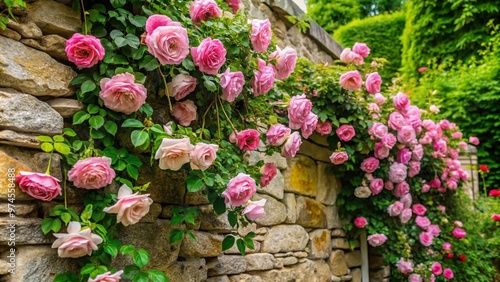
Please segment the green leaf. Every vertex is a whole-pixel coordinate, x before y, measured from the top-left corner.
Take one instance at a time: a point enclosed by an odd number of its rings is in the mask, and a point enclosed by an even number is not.
[[[137,27],[144,27],[146,23],[147,19],[146,17],[138,15],[134,15],[136,16],[129,16],[129,19],[130,23]]]
[[[144,69],[147,71],[152,71],[158,68],[159,67],[159,63],[157,59],[154,57],[150,55],[147,55],[143,57],[143,58],[139,63],[139,68]]]
[[[146,117],[151,117],[153,113],[153,108],[148,104],[143,104],[139,110],[142,113],[144,113],[148,116]]]
[[[99,106],[94,104],[89,104],[87,108],[87,112],[90,114],[95,114],[99,112],[100,108]]]
[[[77,135],[75,131],[73,129],[69,128],[64,128],[63,130],[63,134],[69,137],[75,137]]]
[[[114,39],[114,43],[120,48],[125,46],[129,43],[128,42],[125,38],[121,37],[118,37]]]
[[[53,220],[55,219],[53,218],[46,218],[42,220],[41,225],[42,232],[45,234],[48,234],[50,232]]]
[[[89,274],[93,271],[95,270],[95,266],[94,265],[89,263],[89,264],[84,265],[81,269],[80,272],[81,275]]]
[[[107,244],[109,245],[104,245],[103,247],[105,252],[112,256],[112,257],[116,257],[118,254],[118,248],[116,246],[112,245],[111,245]]]
[[[83,123],[83,122],[91,117],[87,112],[81,111],[79,111],[73,115],[73,125],[77,125]]]
[[[168,278],[163,272],[156,270],[149,270],[147,271],[149,279],[153,282],[168,282]]]
[[[142,268],[148,264],[149,262],[150,257],[148,252],[147,251],[143,249],[139,249],[133,253],[133,260],[136,265],[140,268]]]
[[[61,273],[56,275],[53,281],[54,282],[77,282],[79,281],[77,276],[74,273],[68,272],[64,273]]]
[[[189,175],[186,180],[186,184],[188,192],[196,192],[200,191],[203,187],[204,184],[203,183],[202,179],[201,179],[194,175]]]
[[[97,129],[98,129],[104,125],[104,118],[102,116],[96,115],[98,116],[93,116],[89,119],[89,123],[92,128]]]
[[[209,90],[211,92],[215,92],[217,89],[217,87],[214,82],[209,80],[205,80],[203,84],[207,90]]]
[[[51,230],[54,232],[58,232],[61,228],[62,224],[61,220],[59,218],[55,218],[52,222],[51,226]]]
[[[65,212],[61,214],[61,218],[63,222],[67,225],[71,220],[72,217],[70,213],[69,212]]]
[[[70,84],[72,85],[76,85],[81,84],[85,81],[91,79],[88,75],[89,74],[79,74],[75,77],[74,77]]]
[[[96,84],[91,80],[87,80],[81,84],[81,90],[82,94],[86,93],[91,92],[96,89]]]
[[[80,140],[75,140],[72,145],[72,146],[74,150],[75,151],[76,151],[80,150],[81,146],[82,148],[83,142]]]
[[[231,226],[234,227],[236,226],[237,222],[237,216],[236,212],[232,211],[231,210],[228,214],[228,220]]]
[[[169,240],[171,244],[178,242],[179,242],[183,239],[184,233],[182,230],[178,229],[173,229],[169,234]]]
[[[137,272],[132,279],[132,282],[149,282],[149,280],[148,273],[144,272]]]
[[[126,170],[129,176],[133,178],[134,180],[138,180],[137,179],[139,175],[139,173],[137,169],[137,168],[131,165],[128,165],[126,168]]]
[[[217,197],[214,202],[213,204],[214,210],[216,213],[216,214],[220,215],[226,212],[226,207],[225,202],[223,197]]]
[[[135,147],[138,147],[144,144],[149,141],[149,135],[146,131],[142,130],[134,130],[131,135],[131,139],[132,143]]]
[[[116,123],[108,120],[104,124],[104,129],[109,133],[114,136],[116,133],[118,129],[118,127]]]
[[[133,48],[136,49],[139,47],[140,43],[140,39],[136,36],[133,34],[127,34],[125,37],[126,40],[128,45]]]
[[[234,245],[235,241],[235,237],[232,235],[227,235],[222,242],[222,251],[225,251],[229,249]]]
[[[142,164],[141,160],[137,157],[133,155],[129,154],[124,159],[124,161],[131,165],[138,167],[142,165]]]
[[[110,36],[113,40],[114,39],[118,37],[123,37],[123,35],[124,35],[122,31],[115,29],[110,32]]]
[[[42,143],[41,145],[41,149],[45,152],[49,153],[53,151],[54,147],[53,148],[53,144],[49,143]]]
[[[347,119],[342,117],[342,118],[339,119],[339,122],[344,124],[349,122],[347,120]]]
[[[71,151],[71,150],[70,146],[65,143],[54,143],[54,149],[58,152],[64,155],[68,155]]]
[[[43,142],[47,142],[52,143],[53,141],[53,139],[49,136],[44,136],[43,135],[35,137],[40,141]]]
[[[123,7],[126,3],[128,1],[124,0],[110,0],[111,4],[115,9],[118,8]]]
[[[104,138],[105,135],[106,134],[100,131],[94,130],[91,133],[91,137],[94,139],[100,139]]]
[[[120,252],[122,255],[131,254],[133,251],[134,253],[135,247],[133,245],[124,245],[120,248]]]
[[[136,119],[127,119],[122,123],[121,127],[127,127],[140,128],[144,127],[144,124],[140,121]]]
[[[195,66],[192,60],[188,59],[184,59],[182,62],[182,65],[185,69],[190,70],[194,70],[195,68]]]
[[[237,248],[239,252],[243,255],[245,255],[245,249],[246,247],[244,241],[242,239],[238,239],[236,242]]]
[[[61,135],[57,135],[53,136],[54,143],[55,142],[64,142],[64,137]]]

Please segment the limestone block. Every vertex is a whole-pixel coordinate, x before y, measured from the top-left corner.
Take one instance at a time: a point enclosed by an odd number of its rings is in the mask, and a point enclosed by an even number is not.
[[[309,238],[308,234],[302,226],[298,225],[278,225],[270,228],[268,232],[265,236],[265,240],[263,241],[261,251],[263,252],[274,253],[294,251],[299,251],[304,250],[308,242]]]
[[[33,22],[17,22],[13,20],[9,20],[9,24],[8,22],[7,27],[17,32],[24,38],[41,39],[43,34],[39,27]]]
[[[292,256],[291,257],[277,258],[277,262],[278,260],[282,266],[286,266],[293,265],[297,263],[298,263],[298,259],[296,257]]]
[[[152,203],[150,206],[149,212],[142,218],[141,218],[139,222],[144,223],[152,223],[156,221],[162,210],[162,206],[160,204],[156,203]]]
[[[331,274],[329,265],[323,260],[313,260],[305,259],[304,263],[300,263],[293,266],[291,268],[295,275],[295,281],[299,281],[318,282],[330,281]]]
[[[317,259],[326,258],[330,255],[331,247],[331,240],[330,231],[327,229],[318,229],[320,230],[315,230],[309,233],[310,240],[309,245],[310,252],[308,257],[312,259]]]
[[[274,153],[271,155],[265,155],[264,153],[256,151],[249,151],[244,154],[243,158],[249,165],[253,166],[257,164],[260,160],[263,160],[265,164],[266,163],[274,163],[277,168],[280,169],[286,169],[287,167],[287,160],[278,153]]]
[[[38,218],[22,218],[18,217],[14,218],[6,217],[2,217],[0,220],[0,245],[8,245],[9,240],[12,234],[9,228],[12,227],[12,224],[15,224],[15,241],[16,245],[35,244],[48,244],[52,243],[56,239],[51,235],[44,235],[41,230],[40,226],[42,219]]]
[[[226,233],[232,232],[232,228],[229,222],[227,216],[227,212],[221,215],[217,215],[213,209],[213,205],[205,205],[199,207],[201,212],[200,221],[200,229],[208,231],[216,231]]]
[[[307,157],[299,155],[292,159],[288,159],[288,168],[283,173],[285,180],[285,192],[291,192],[304,195],[311,196],[315,197],[317,193],[317,168],[315,162],[311,159]]]
[[[32,204],[16,203],[15,206],[15,215],[18,216],[23,216],[28,214],[35,210],[37,208],[37,204]],[[1,204],[0,205],[0,213],[6,213],[4,214],[10,213],[8,209],[8,205],[3,203]]]
[[[310,157],[315,160],[327,163],[331,163],[330,159],[329,158],[332,152],[332,151],[327,148],[319,146],[307,140],[302,140],[303,142],[300,147],[299,154],[304,155]]]
[[[361,253],[359,250],[355,250],[351,252],[345,254],[346,262],[348,267],[354,267],[361,266]]]
[[[295,279],[295,274],[293,270],[289,268],[283,268],[279,270],[275,269],[264,271],[253,272],[252,275],[260,277],[263,281],[300,281]]]
[[[23,39],[20,41],[24,44],[34,48],[41,51],[45,52],[54,58],[59,60],[63,60],[67,61],[67,57],[65,52],[66,40],[65,38],[55,34],[44,35],[41,39]]]
[[[50,154],[48,153],[36,153],[33,158],[33,162],[34,170],[39,172],[43,172],[46,170],[49,163],[50,158]],[[51,175],[56,178],[60,180],[64,179],[63,178],[61,166],[61,159],[62,159],[60,155],[56,153],[52,154],[52,159],[50,169]]]
[[[297,196],[296,199],[297,224],[299,224],[305,227],[325,228],[327,222],[326,215],[324,212],[324,206],[318,202],[310,198],[301,196]]]
[[[333,249],[339,249],[350,250],[351,248],[349,242],[346,238],[335,238],[331,240],[331,245]]]
[[[346,237],[346,232],[342,229],[339,228],[337,229],[332,230],[331,235],[333,237]]]
[[[316,132],[313,132],[313,133],[308,139],[315,143],[324,147],[329,147],[329,143],[327,140],[327,135],[322,135]]]
[[[266,253],[259,253],[255,254],[251,254],[247,255],[244,257],[246,261],[247,265],[246,271],[266,270],[273,269],[276,260],[273,255]]]
[[[224,276],[218,276],[210,277],[205,281],[208,282],[231,282],[228,276],[226,275],[222,275]]]
[[[222,241],[225,237],[222,235],[199,231],[192,231],[192,232],[196,239],[196,242],[187,236],[185,236],[182,242],[180,252],[180,257],[215,257],[221,253],[222,253]]]
[[[318,178],[317,176],[318,184],[318,189],[316,197],[316,201],[318,201],[326,205],[334,205],[337,199],[337,197],[341,190],[340,180],[328,171],[334,167],[331,165],[327,165],[322,163],[318,163],[317,168],[318,166]]]
[[[80,12],[76,11],[69,7],[55,1],[49,0],[38,0],[31,5],[27,16],[28,20],[34,22],[42,31],[45,35],[50,34],[57,34],[67,38],[71,37],[75,33],[81,31],[81,23]]]
[[[0,29],[0,35],[10,38],[14,40],[19,41],[21,39],[21,35],[15,31],[9,28],[7,28],[4,30]]]
[[[377,271],[370,271],[370,281],[379,282],[384,281],[384,278],[390,276],[390,268],[391,267],[387,266],[382,269]]]
[[[331,269],[332,274],[336,276],[340,276],[344,275],[348,273],[349,269],[347,266],[345,258],[344,251],[340,250],[336,250],[331,253],[329,260],[329,264]]]
[[[234,282],[261,282],[263,281],[260,277],[256,276],[252,276],[248,274],[239,274],[237,275],[233,275],[229,276],[229,281]]]
[[[238,274],[246,271],[247,267],[247,263],[245,257],[236,255],[219,255],[218,257],[210,259],[207,262],[208,275],[211,276],[219,275]]]
[[[9,273],[10,265],[9,263],[4,260],[0,260],[0,275],[4,275]]]
[[[4,200],[8,199],[8,194],[13,194],[9,192],[9,188],[15,187],[15,197],[16,201],[21,200],[33,200],[33,198],[19,189],[17,185],[14,181],[15,176],[21,171],[30,171],[30,168],[20,161],[12,157],[6,153],[0,149],[0,171],[5,172],[14,171],[11,173],[7,173],[7,177],[0,177],[0,199]]]
[[[205,259],[201,258],[195,258],[184,261],[177,261],[169,267],[163,271],[168,277],[170,281],[186,281],[199,282],[206,281],[207,277],[207,268],[206,264]]]
[[[362,273],[360,268],[356,268],[351,270],[352,282],[362,282]]]
[[[40,149],[40,143],[36,137],[40,134],[22,133],[17,132],[10,130],[1,130],[0,133],[0,143],[3,144],[16,146],[29,148]]]
[[[263,187],[257,186],[257,192],[267,194],[272,196],[277,199],[283,199],[284,193],[284,178],[282,174],[278,169],[276,175],[269,184],[265,187]]]
[[[340,217],[338,211],[338,207],[334,205],[335,206],[325,206],[323,210],[326,215],[327,219],[327,225],[328,229],[337,228],[342,228],[347,221],[348,223],[348,219],[343,218],[342,220]]]
[[[293,224],[296,223],[297,218],[296,207],[296,199],[294,194],[290,193],[285,193],[282,201],[284,204],[286,208],[286,218],[285,222]]]
[[[265,216],[262,217],[255,220],[257,224],[265,226],[271,226],[279,224],[285,221],[286,217],[286,206],[277,200],[270,196],[256,193],[253,198],[255,200],[266,199],[266,203],[264,207],[265,212]]]
[[[47,100],[46,103],[50,106],[56,111],[64,118],[68,118],[73,116],[76,112],[83,109],[84,105],[78,101],[74,99],[58,98],[50,100]]]
[[[185,199],[185,203],[188,205],[205,205],[210,203],[206,194],[203,193],[204,187],[203,189],[197,192],[186,192]]]

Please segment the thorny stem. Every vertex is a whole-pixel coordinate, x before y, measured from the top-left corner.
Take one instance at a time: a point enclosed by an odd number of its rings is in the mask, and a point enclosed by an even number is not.
[[[170,98],[170,94],[168,89],[168,85],[167,84],[165,75],[163,74],[160,68],[158,68],[159,71],[161,76],[164,83],[165,89],[165,94],[166,94],[169,106],[170,113],[172,110],[172,106]]]
[[[209,110],[215,101],[216,100],[212,100],[212,102],[210,104],[207,108],[204,114],[203,113],[202,122],[202,126],[200,132],[200,138],[202,138],[205,124],[205,118]]]
[[[215,104],[216,108],[217,121],[218,129],[218,134],[219,140],[221,139],[221,135],[220,120],[218,105],[217,101]],[[219,97],[217,96],[213,97],[216,99]]]
[[[228,116],[222,104],[222,102],[219,96],[218,99],[218,100],[221,105],[222,110],[227,120],[235,133],[235,135],[237,131],[235,127]]]

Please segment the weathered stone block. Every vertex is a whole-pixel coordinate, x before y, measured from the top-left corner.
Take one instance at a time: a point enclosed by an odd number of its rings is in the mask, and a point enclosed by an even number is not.
[[[318,170],[318,174],[317,178],[318,182],[318,189],[317,193],[316,200],[326,205],[334,205],[337,199],[337,197],[341,190],[341,186],[340,181],[337,177],[327,171],[333,166],[320,163],[319,162],[317,166]]]
[[[319,282],[330,281],[331,274],[329,265],[323,260],[313,260],[305,259],[305,261],[301,263],[295,265],[291,267],[292,271],[294,272],[296,281],[302,281]]]
[[[199,282],[206,281],[207,277],[207,268],[206,264],[205,259],[201,258],[195,258],[184,261],[177,261],[169,267],[163,271],[168,277],[170,281],[186,281]]]
[[[351,269],[352,282],[362,282],[362,273],[360,268],[354,268],[356,269]]]
[[[26,45],[32,47],[36,49],[44,52],[48,54],[54,58],[60,60],[67,60],[67,56],[65,52],[66,40],[65,38],[55,34],[46,35],[39,39],[22,39],[21,42]]]
[[[257,186],[257,192],[270,195],[277,199],[283,199],[284,193],[284,178],[281,172],[278,170],[276,175],[270,183],[265,187],[263,187]]]
[[[31,204],[15,203],[15,215],[18,216],[23,216],[28,214],[32,212],[37,208],[37,204]],[[3,203],[1,204],[0,205],[0,213],[4,213],[6,214],[10,213],[8,207],[9,207],[7,204]]]
[[[307,157],[298,155],[295,158],[287,160],[288,164],[288,168],[283,173],[285,180],[285,191],[315,197],[317,193],[317,168],[315,162],[311,159]]]
[[[8,199],[8,195],[13,193],[9,193],[9,189],[15,188],[15,192],[14,194],[16,200],[30,200],[34,199],[19,189],[17,185],[14,181],[15,176],[21,171],[31,171],[25,164],[10,156],[5,153],[4,151],[0,150],[0,171],[7,173],[4,177],[0,177],[0,199],[4,200]],[[13,173],[9,173],[10,170]]]
[[[75,32],[80,32],[81,26],[81,20],[79,11],[74,10],[69,7],[55,1],[49,0],[39,0],[31,4],[28,15],[28,20],[34,22],[42,30],[44,34],[57,34],[67,38],[71,37]]]
[[[238,274],[246,271],[247,267],[247,263],[244,257],[240,255],[241,256],[233,255],[219,255],[217,258],[209,259],[207,263],[208,275],[211,276],[219,275]]]
[[[308,242],[309,238],[308,234],[302,226],[298,225],[278,225],[270,228],[268,232],[265,236],[265,240],[263,241],[261,251],[263,252],[274,253],[294,251],[299,251],[304,250]]]
[[[361,266],[361,252],[358,250],[356,250],[345,254],[346,261],[347,265],[349,268],[354,267]]]
[[[276,260],[273,255],[266,253],[259,253],[255,254],[251,254],[247,255],[244,257],[246,261],[247,265],[246,271],[266,270],[273,269]]]
[[[370,269],[379,269],[384,267],[385,265],[385,264],[383,256],[374,255],[370,254],[369,259],[369,265]]]
[[[49,153],[36,153],[33,159],[34,167],[34,171],[43,172],[47,169],[48,165],[49,165],[50,155]],[[52,160],[50,164],[50,171],[52,176],[62,181],[63,178],[61,166],[61,156],[56,153],[52,155]]]
[[[206,205],[204,206],[200,206],[199,208],[201,212],[200,221],[200,229],[210,231],[216,231],[224,233],[228,233],[232,231],[232,227],[229,223],[227,216],[227,212],[221,215],[217,215],[213,209],[213,205]]]
[[[339,228],[337,229],[332,230],[331,235],[333,237],[346,237],[346,232],[342,229]]]
[[[150,206],[149,212],[142,218],[141,219],[139,222],[146,223],[152,223],[156,221],[162,210],[162,206],[160,204],[156,203],[152,203]]]
[[[298,263],[298,259],[296,257],[292,256],[291,257],[277,258],[277,262],[278,260],[282,266],[287,266],[292,265]]]
[[[370,281],[379,282],[384,281],[384,278],[390,276],[390,268],[388,265],[381,270],[375,271],[370,271]]]
[[[254,194],[254,200],[267,199],[266,203],[264,207],[265,212],[265,216],[262,217],[255,220],[256,223],[265,226],[271,226],[279,224],[285,221],[286,217],[286,207],[282,203],[270,196],[261,194]]]
[[[286,218],[285,222],[293,224],[296,223],[297,218],[296,207],[296,199],[294,194],[290,193],[285,193],[284,197],[282,201],[284,204],[286,208]]]
[[[300,149],[298,153],[302,155],[308,156],[317,161],[319,161],[327,163],[331,163],[329,156],[331,155],[332,151],[327,148],[319,146],[306,140],[302,140],[303,143],[301,144]]]
[[[40,141],[36,137],[40,134],[22,133],[17,132],[10,130],[0,130],[0,144],[3,144],[29,148],[40,149]]]
[[[329,260],[329,264],[331,269],[332,274],[336,276],[342,276],[348,273],[349,269],[347,266],[345,258],[344,251],[340,250],[336,250],[331,253]]]
[[[222,241],[224,238],[224,236],[218,234],[214,234],[206,232],[196,231],[192,231],[192,232],[196,239],[196,241],[194,241],[186,235],[182,242],[180,250],[179,256],[184,257],[215,257],[222,253]]]
[[[210,277],[205,281],[208,282],[231,282],[228,276],[226,275],[222,275],[224,276],[218,276]]]
[[[279,153],[274,153],[271,155],[265,155],[264,153],[256,151],[249,151],[244,154],[243,158],[248,164],[252,166],[256,165],[259,161],[263,160],[265,164],[266,163],[274,163],[277,168],[280,169],[286,169],[287,167],[287,163],[286,158],[282,157]]]
[[[10,38],[14,40],[19,41],[21,39],[21,35],[15,31],[9,28],[3,29],[5,30],[0,29],[0,35],[5,36],[5,37]]]
[[[202,190],[197,192],[186,192],[185,199],[185,203],[188,205],[206,205],[210,203],[208,199],[207,195],[203,194]]]
[[[296,199],[297,224],[299,224],[305,227],[325,228],[327,221],[326,216],[324,212],[324,206],[318,202],[310,198],[301,196],[297,196]]]
[[[350,250],[351,248],[349,242],[346,238],[335,238],[331,240],[331,245],[333,249],[341,249]]]
[[[14,235],[15,242],[16,246],[18,245],[33,244],[48,244],[52,243],[56,239],[51,235],[44,235],[41,230],[40,226],[42,219],[38,218],[22,218],[18,217],[16,218],[4,217],[0,219],[0,245],[8,245],[10,239]],[[11,232],[10,227],[15,224],[14,233]]]
[[[57,99],[52,99],[45,102],[50,106],[56,111],[64,118],[68,118],[73,116],[76,112],[82,109],[83,109],[84,105],[78,101],[73,99],[59,98],[55,98]]]
[[[43,33],[40,29],[35,23],[31,22],[21,23],[22,22],[17,22],[13,20],[9,20],[7,26],[11,29],[19,33],[22,37],[23,38],[29,38],[38,39],[42,38]]]
[[[314,259],[326,258],[330,255],[331,247],[331,240],[330,231],[327,229],[318,229],[320,230],[315,230],[309,233],[310,240],[309,245],[310,252],[309,254],[309,258]]]

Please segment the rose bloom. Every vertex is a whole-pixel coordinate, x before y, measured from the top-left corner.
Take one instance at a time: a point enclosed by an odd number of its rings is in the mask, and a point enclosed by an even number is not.
[[[367,91],[371,94],[375,94],[380,92],[380,91],[382,80],[378,72],[374,72],[366,75],[366,83],[365,81]]]
[[[500,190],[498,189],[493,189],[489,191],[489,196],[496,197],[500,197]]]
[[[377,142],[375,145],[374,154],[375,157],[379,159],[383,159],[388,157],[390,152],[390,148],[386,146],[381,142]]]
[[[441,275],[443,271],[441,264],[438,262],[434,262],[431,266],[431,270],[433,274],[437,275]]]
[[[399,182],[401,183],[396,184],[396,188],[394,191],[394,195],[397,197],[401,197],[406,194],[409,193],[410,189],[410,188],[407,182],[405,181]]]
[[[333,152],[330,157],[329,156],[331,162],[336,165],[339,165],[343,163],[349,159],[348,153],[344,151],[340,151],[338,152]]]
[[[318,116],[315,114],[311,112],[306,119],[301,128],[302,135],[305,139],[309,138],[316,128],[318,120]]]
[[[245,80],[242,72],[238,71],[239,72],[231,72],[229,67],[224,73],[220,74],[220,84],[223,90],[223,94],[222,94],[221,98],[229,102],[233,102],[238,95],[242,92],[245,82]]]
[[[469,143],[470,143],[476,146],[480,144],[478,143],[480,143],[478,138],[473,136],[469,137]]]
[[[258,201],[254,201],[248,200],[247,206],[243,209],[242,214],[242,215],[246,215],[248,219],[253,221],[261,217],[265,216],[265,212],[264,207],[266,203],[267,199],[262,199]]]
[[[330,121],[326,120],[325,122],[318,121],[315,131],[322,135],[329,135],[332,131],[332,125]]]
[[[218,7],[216,2],[213,0],[195,0],[189,9],[190,11],[190,18],[194,23],[198,24],[202,21],[206,21],[210,19],[222,16],[222,10]]]
[[[232,207],[236,207],[241,206],[249,201],[251,197],[255,194],[256,190],[256,185],[255,180],[246,174],[240,173],[238,175],[230,180],[227,186],[227,188],[222,194],[225,198],[225,204],[230,203]]]
[[[496,221],[500,221],[500,214],[492,214],[491,219],[492,219]]]
[[[425,214],[427,210],[424,205],[420,204],[414,204],[412,208],[413,212],[414,213],[420,216],[426,215]]]
[[[409,163],[409,167],[410,169],[408,173],[408,176],[411,178],[419,174],[421,167],[421,163],[417,161],[410,161]]]
[[[176,65],[181,63],[186,58],[189,53],[189,40],[187,30],[181,26],[180,22],[175,22],[166,16],[160,15],[151,15],[146,22],[146,27],[147,35],[145,41],[149,52],[156,58],[157,58],[161,65]]]
[[[348,48],[344,48],[340,55],[340,60],[345,63],[349,63],[353,62],[358,65],[360,65],[364,63],[364,60],[362,56],[350,50],[352,49]]]
[[[120,270],[113,274],[109,271],[102,274],[96,276],[94,279],[90,278],[89,277],[88,282],[119,282],[121,277],[120,277],[123,272],[123,270]]]
[[[414,264],[411,260],[407,261],[403,258],[401,258],[396,264],[397,267],[400,272],[406,275],[414,271]]]
[[[452,245],[448,242],[444,242],[442,246],[443,250],[450,251],[452,249]]]
[[[369,133],[375,137],[381,139],[388,133],[388,129],[387,126],[379,122],[374,122],[372,126],[369,130]]]
[[[390,166],[389,173],[389,178],[392,182],[396,183],[400,183],[404,181],[406,179],[407,175],[407,167],[403,164],[402,164],[395,162]]]
[[[465,261],[467,260],[465,255],[461,254],[457,256],[457,259],[461,261],[463,263],[467,262]]]
[[[441,180],[440,182],[439,178],[436,178],[429,181],[429,183],[430,187],[435,188],[439,188],[441,185]]]
[[[368,243],[372,246],[375,247],[381,246],[383,244],[387,241],[387,236],[383,234],[372,234],[374,235],[369,235],[367,238]]]
[[[410,106],[411,104],[409,99],[407,95],[401,92],[400,92],[396,94],[396,95],[393,99],[394,107],[399,111],[403,112],[407,110]]]
[[[201,170],[203,171],[209,168],[216,159],[216,153],[219,147],[218,145],[214,144],[206,144],[199,141],[194,147],[189,156],[190,158],[190,163],[191,169],[196,170]]]
[[[251,21],[252,27],[252,32],[250,38],[253,47],[256,53],[266,52],[271,41],[272,35],[271,28],[271,24],[269,19],[261,20],[255,19]]]
[[[405,224],[411,219],[412,215],[412,210],[408,208],[404,208],[400,215],[400,220],[402,224]]]
[[[389,190],[389,191],[394,189],[394,183],[392,181],[388,180],[384,183],[384,188],[388,190]]]
[[[406,209],[411,207],[412,201],[412,197],[410,193],[409,192],[404,194],[400,197],[400,201],[403,203],[403,207]]]
[[[227,2],[229,7],[232,9],[234,14],[238,13],[239,7],[241,0],[225,0],[225,2]]]
[[[412,159],[415,161],[420,161],[422,159],[423,155],[423,148],[421,144],[415,145],[412,151]]]
[[[282,149],[281,156],[287,158],[291,158],[295,157],[296,154],[300,148],[302,141],[299,133],[297,132],[293,132],[289,137],[286,142]]]
[[[191,76],[182,74],[178,74],[172,78],[172,81],[167,84],[168,90],[169,95],[175,99],[177,101],[181,100],[193,91],[195,90],[196,86],[196,78],[195,78]]]
[[[193,150],[194,146],[190,142],[189,138],[175,139],[163,138],[161,143],[155,155],[155,159],[159,159],[159,167],[162,169],[179,170],[185,163],[189,162],[189,153]]]
[[[184,126],[188,126],[190,125],[192,121],[196,120],[197,116],[197,108],[193,101],[189,100],[185,100],[185,101],[175,103],[172,108],[172,113],[173,117],[177,120],[180,125]]]
[[[263,187],[267,186],[273,179],[277,174],[277,169],[274,163],[266,163],[265,165],[261,167],[260,172],[262,174],[263,174],[260,178],[260,186]]]
[[[15,180],[21,190],[31,196],[37,199],[45,201],[50,201],[59,195],[62,195],[61,190],[59,183],[60,181],[54,177],[46,174],[30,172],[20,171],[18,175],[15,178]]]
[[[205,38],[198,47],[191,47],[191,54],[193,58],[194,64],[199,67],[199,70],[207,74],[217,74],[219,70],[226,61],[226,55],[227,51],[221,41],[217,39]]]
[[[374,99],[377,104],[380,105],[384,104],[387,98],[385,98],[382,94],[378,93],[377,92],[374,96]]]
[[[149,194],[144,194],[138,195],[138,192],[134,193],[131,188],[124,184],[120,188],[118,192],[118,202],[112,206],[103,209],[104,212],[110,213],[117,214],[117,222],[121,223],[125,226],[131,225],[137,223],[142,218],[149,212],[150,206],[153,202],[151,198],[149,198]]]
[[[347,90],[354,91],[360,89],[363,82],[362,78],[360,74],[357,70],[353,70],[355,71],[349,71],[341,75],[340,79],[340,83],[343,88]]]
[[[392,217],[400,215],[403,209],[404,209],[403,204],[402,202],[398,201],[397,201],[392,204],[388,206],[387,210],[389,215]]]
[[[355,42],[354,46],[353,47],[353,52],[354,52],[362,56],[363,57],[367,57],[370,53],[370,48],[364,43]]]
[[[372,173],[378,168],[379,164],[379,160],[373,157],[368,157],[370,158],[366,158],[362,163],[360,167],[361,169],[362,170],[368,173]]]
[[[291,129],[281,124],[274,124],[276,125],[271,125],[269,129],[266,134],[266,143],[272,146],[281,146],[291,134]]]
[[[77,161],[72,168],[68,173],[68,180],[74,182],[74,185],[79,188],[92,189],[98,189],[107,185],[111,184],[116,175],[114,170],[110,166],[112,161],[111,158],[103,156],[104,157],[92,157]]]
[[[296,63],[297,57],[297,53],[294,48],[287,47],[282,50],[276,45],[276,51],[269,55],[269,60],[277,59],[276,66],[275,64],[276,70],[276,79],[285,79],[289,77],[291,73],[293,73]]]
[[[56,233],[52,234],[57,238],[53,243],[51,247],[54,248],[58,248],[58,256],[62,258],[76,258],[92,254],[92,250],[96,250],[98,249],[97,245],[102,243],[103,239],[98,235],[92,233],[90,228],[86,228],[81,231],[80,232],[81,226],[80,222],[70,221],[67,227],[67,233]]]
[[[408,148],[405,148],[398,150],[397,155],[397,162],[399,163],[406,164],[410,161],[411,157],[411,152]]]
[[[423,281],[421,276],[418,274],[411,274],[409,277],[408,281],[411,282],[421,282]]]
[[[422,229],[426,230],[431,223],[429,219],[427,217],[423,216],[417,216],[415,220],[415,223]]]
[[[454,132],[451,134],[451,136],[454,140],[455,139],[461,139],[463,135],[462,132],[458,131]]]
[[[384,137],[381,138],[381,142],[383,142],[385,146],[390,147],[388,148],[393,148],[397,141],[396,137],[391,133],[387,133]]]
[[[102,60],[105,54],[105,51],[99,39],[91,35],[84,35],[76,33],[70,38],[66,42],[65,52],[69,61],[74,63],[76,66],[84,68],[89,68],[93,66],[98,63],[98,61]]]
[[[427,231],[427,232],[431,233],[434,237],[438,237],[440,235],[441,231],[441,230],[438,225],[432,224],[428,226]]]
[[[360,186],[355,189],[354,194],[357,198],[367,198],[371,196],[371,189],[370,191],[369,187],[364,186]]]
[[[445,270],[444,268],[443,275],[444,277],[449,280],[454,278],[454,274],[452,270],[450,268],[446,268]]]
[[[354,127],[347,125],[343,124],[345,125],[341,125],[336,131],[336,135],[337,134],[340,140],[347,142],[351,140],[356,134]]]
[[[291,129],[300,129],[311,111],[312,107],[311,100],[307,99],[305,94],[294,96],[290,100],[288,112],[289,124]]]
[[[241,151],[242,150],[250,151],[257,148],[259,144],[259,135],[260,135],[258,131],[254,129],[245,129],[247,130],[240,131],[237,135],[237,143]]]
[[[461,239],[465,237],[466,237],[466,233],[463,229],[459,228],[454,228],[453,233],[453,237],[454,235],[457,239]]]
[[[366,219],[367,218],[361,217],[357,217],[354,221],[354,225],[359,228],[364,228],[368,223]]]
[[[415,130],[410,126],[402,126],[398,131],[397,138],[399,142],[404,144],[408,144],[413,140],[415,139],[416,135]]]
[[[111,79],[107,78],[101,79],[100,83],[101,89],[99,96],[103,101],[105,106],[111,110],[127,114],[127,115],[137,111],[145,102],[147,94],[147,89],[141,84],[135,83],[134,75],[129,73],[115,74]]]
[[[460,221],[454,221],[454,225],[457,227],[461,227],[459,228],[463,227],[463,223]]]
[[[466,150],[468,146],[466,142],[462,141],[458,143],[458,147],[463,150]]]
[[[389,115],[389,119],[388,124],[393,130],[398,130],[400,129],[407,124],[406,120],[403,115],[402,115],[398,112],[394,112]]]
[[[378,194],[383,190],[384,186],[384,181],[380,178],[375,178],[373,179],[372,179],[369,186],[373,196]]]
[[[479,170],[483,172],[490,172],[489,168],[487,167],[489,166],[482,164],[484,165],[479,165]]]
[[[274,86],[275,70],[274,66],[270,64],[266,65],[265,61],[259,58],[258,63],[259,70],[254,71],[254,76],[252,77],[250,82],[253,90],[254,96],[257,96],[268,93]]]

